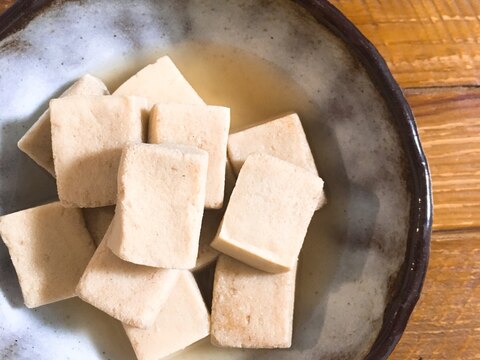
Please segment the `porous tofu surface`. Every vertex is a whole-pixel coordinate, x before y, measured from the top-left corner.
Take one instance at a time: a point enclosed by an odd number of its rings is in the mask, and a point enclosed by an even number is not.
[[[183,270],[181,273],[169,297],[161,309],[152,327],[146,330],[124,325],[125,330],[130,341],[137,356],[138,360],[157,360],[183,349],[201,339],[209,335],[210,329],[210,323],[209,314],[195,280],[190,272]]]
[[[55,176],[54,165],[52,150],[50,111],[47,109],[18,142],[18,147],[31,158],[40,166],[47,170],[51,175]],[[64,92],[59,96],[62,97],[77,95],[106,95],[109,93],[104,83],[99,79],[91,75],[87,74],[79,79]]]
[[[98,247],[92,259],[88,265],[77,287],[76,292],[81,299],[124,323],[141,328],[147,328],[153,325],[158,313],[168,297],[177,280],[179,274],[177,270],[160,269],[133,264],[122,260],[113,254],[106,245],[106,241],[109,234],[108,230],[105,238]]]
[[[170,143],[194,146],[207,151],[209,156],[205,208],[221,209],[223,203],[225,184],[225,171],[227,156],[227,145],[230,122],[230,108],[214,106],[167,104],[158,104],[153,107],[150,117],[149,128],[149,143]]]
[[[142,142],[144,126],[143,120],[146,104],[146,100],[142,98],[121,96],[72,96],[52,100],[50,104],[52,133],[52,143],[58,192],[61,203],[65,206],[84,207],[98,207],[116,204],[117,182],[117,175],[121,152],[125,144]]]
[[[156,103],[205,104],[204,102],[184,77],[180,71],[168,56],[163,56],[154,63],[147,66],[138,72],[121,85],[113,94],[116,95],[130,95],[139,96],[147,98],[152,105]]]
[[[190,269],[194,267],[197,259],[199,238],[204,206],[208,159],[208,152],[188,146],[161,144],[138,144],[128,146],[124,149],[118,175],[118,201],[112,233],[108,240],[108,245],[116,255],[123,259],[134,263],[165,268]]]
[[[276,157],[308,170],[314,174],[319,175],[303,128],[300,119],[296,113],[285,116],[251,127],[245,130],[234,133],[229,136],[228,145],[228,156],[234,171],[238,175],[243,164],[249,155],[255,153],[265,153]]]
[[[85,220],[86,226],[96,246],[98,246],[102,240],[109,226],[112,221],[115,211],[115,206],[107,206],[105,207],[91,208],[87,208],[81,209]]]
[[[75,296],[75,288],[96,248],[86,228],[80,209],[71,208],[67,209],[62,207],[58,201],[48,204],[21,211],[0,217],[0,235],[7,246],[20,283],[25,304],[29,309]]]
[[[274,273],[291,269],[295,265],[310,222],[317,205],[323,194],[323,182],[321,178],[304,169],[269,155],[257,153],[249,156],[242,167],[225,213],[220,229],[211,245],[215,249],[258,269]]]
[[[242,348],[287,348],[291,347],[295,288],[296,266],[288,272],[277,274],[271,274],[253,268],[222,254],[218,260],[215,274],[211,320],[211,341],[215,346]]]

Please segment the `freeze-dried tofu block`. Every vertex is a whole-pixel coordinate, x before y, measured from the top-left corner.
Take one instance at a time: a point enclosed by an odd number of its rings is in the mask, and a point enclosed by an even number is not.
[[[162,307],[152,327],[148,329],[140,329],[133,327],[124,325],[125,330],[130,341],[137,356],[138,360],[158,360],[173,353],[183,349],[203,338],[209,335],[210,327],[210,323],[209,314],[195,280],[190,272],[183,270],[180,275],[175,286],[166,302]]]
[[[300,120],[297,114],[294,113],[280,118],[251,127],[245,130],[234,133],[229,136],[228,145],[228,157],[235,173],[238,175],[243,164],[249,155],[255,153],[264,153],[281,159],[303,168],[318,176],[316,166]]]
[[[228,157],[235,173],[238,174],[246,159],[249,155],[257,152],[268,154],[286,161],[310,171],[317,176],[318,173],[310,147],[300,120],[297,114],[294,113],[289,115],[251,127],[245,130],[234,133],[229,136],[228,145]],[[323,194],[317,205],[317,209],[321,208],[326,202],[326,198]]]
[[[122,260],[113,254],[105,244],[110,232],[110,228],[99,246],[87,267],[76,289],[77,295],[83,300],[124,323],[141,328],[147,328],[153,325],[158,313],[170,294],[180,272],[176,270],[160,269],[133,264]]]
[[[116,204],[117,180],[117,175],[121,152],[124,146],[130,143],[141,143],[144,135],[146,100],[142,98],[117,96],[72,96],[52,100],[50,104],[52,131],[52,143],[59,198],[63,206],[88,207],[98,207]]]
[[[304,169],[269,155],[256,153],[248,157],[241,170],[227,208],[219,231],[211,246],[218,250],[258,269],[270,272],[287,271],[295,265],[307,231],[308,226],[318,203],[323,193],[323,182],[321,178]]]
[[[153,107],[150,117],[149,128],[149,143],[169,143],[190,145],[207,151],[209,156],[205,208],[218,209],[222,207],[225,187],[225,171],[227,155],[227,145],[230,122],[230,109],[218,106],[186,105],[173,104],[168,105],[158,104]]]
[[[18,147],[31,158],[40,166],[47,170],[51,175],[55,176],[52,148],[50,115],[50,111],[47,109],[18,142]],[[109,93],[104,83],[99,79],[88,74],[82,77],[59,96],[62,97],[77,95],[106,95]]]
[[[199,238],[204,206],[208,159],[208,154],[204,151],[196,148],[180,145],[154,144],[138,144],[128,146],[124,149],[118,173],[118,202],[112,229],[112,235],[108,240],[108,245],[115,254],[124,260],[139,264],[157,267],[183,269],[190,269],[195,266],[198,250]]]
[[[86,226],[94,242],[98,246],[102,240],[114,216],[115,212],[115,206],[105,206],[107,207],[90,208],[86,208],[82,209],[83,215],[85,220]]]
[[[215,274],[211,321],[211,341],[215,346],[245,348],[287,348],[291,347],[295,291],[296,265],[288,272],[277,274],[271,274],[253,268],[224,255],[218,258]]]
[[[75,296],[75,288],[83,272],[94,252],[95,247],[85,225],[80,209],[64,209],[59,202],[55,202],[0,217],[0,235],[7,246],[21,286],[25,304],[29,309]]]
[[[202,104],[204,104],[204,102],[188,82],[173,62],[167,55],[160,58],[154,63],[147,66],[130,78],[115,91],[113,95],[130,95],[139,96],[147,98],[152,105],[156,103]]]

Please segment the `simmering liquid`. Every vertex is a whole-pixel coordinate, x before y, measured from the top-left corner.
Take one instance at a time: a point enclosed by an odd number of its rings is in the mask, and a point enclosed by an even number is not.
[[[108,73],[98,75],[105,80],[110,89],[114,90],[124,81],[143,67],[164,55],[169,55],[186,78],[208,105],[228,106],[231,110],[231,132],[293,112],[298,113],[304,125],[320,174],[326,182],[328,191],[328,165],[324,170],[321,164],[332,163],[325,155],[324,147],[329,147],[329,136],[320,124],[322,113],[306,95],[300,84],[286,74],[282,69],[267,61],[233,47],[208,43],[182,43],[164,51],[146,54],[128,62],[111,66]],[[298,270],[295,311],[293,349],[296,337],[318,336],[318,333],[309,330],[309,321],[318,316],[317,312],[328,294],[328,288],[338,263],[341,247],[337,240],[339,236],[335,229],[341,227],[331,225],[340,222],[338,214],[344,210],[327,196],[328,205],[316,213],[311,223],[302,251]],[[175,355],[173,359],[270,359],[291,358],[292,354],[285,350],[277,351],[259,350],[222,349],[213,347],[207,338]]]
[[[169,55],[188,81],[208,105],[221,105],[231,108],[231,130],[235,131],[249,125],[265,121],[289,112],[297,112],[310,115],[315,112],[315,108],[309,101],[299,85],[278,67],[267,61],[233,47],[216,45],[209,43],[193,43],[189,42],[176,45],[161,53],[149,54],[134,60],[129,63],[116,66],[105,76],[110,89],[115,89],[125,80],[147,64],[152,62],[163,55]]]

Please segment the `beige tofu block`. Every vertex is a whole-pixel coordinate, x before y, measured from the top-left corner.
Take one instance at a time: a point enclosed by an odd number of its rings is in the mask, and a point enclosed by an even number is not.
[[[210,319],[209,314],[195,280],[190,272],[183,270],[180,275],[176,284],[169,297],[161,309],[152,327],[148,329],[139,329],[128,325],[124,325],[125,330],[136,354],[138,360],[158,360],[185,348],[210,334]]]
[[[111,223],[115,213],[115,206],[105,206],[107,207],[90,208],[86,208],[82,209],[83,215],[85,220],[86,226],[96,246],[98,246],[102,240],[107,230]]]
[[[17,146],[40,166],[47,170],[51,175],[55,176],[52,148],[50,114],[49,108],[47,109],[18,142]],[[62,97],[77,95],[108,95],[109,93],[104,83],[99,79],[93,76],[86,74],[77,81],[59,96]]]
[[[251,127],[245,130],[231,134],[228,141],[228,156],[234,171],[238,175],[243,164],[249,155],[256,153],[264,153],[281,159],[308,170],[318,176],[318,172],[300,120],[297,114],[295,113]]]
[[[188,145],[202,149],[208,152],[209,157],[207,177],[207,183],[205,207],[216,209],[222,208],[225,188],[225,170],[227,158],[227,146],[230,123],[230,109],[226,107],[197,105],[157,104],[152,108],[149,125],[149,143],[171,143]]]
[[[296,266],[288,272],[277,274],[271,274],[253,268],[224,255],[218,258],[215,274],[211,320],[211,341],[213,345],[225,347],[246,348],[291,348],[295,291]]]
[[[19,280],[26,307],[32,308],[69,298],[75,297],[75,288],[95,250],[95,247],[87,230],[80,209],[64,209],[59,202],[55,202],[0,217],[0,234],[8,249]]]
[[[129,95],[140,96],[148,99],[151,104],[163,103],[195,104],[200,105],[205,103],[191,86],[173,62],[167,55],[160,58],[154,63],[147,66],[130,78],[115,91],[112,95]]]
[[[113,254],[106,245],[110,231],[110,228],[99,246],[87,267],[77,287],[76,292],[81,299],[126,324],[141,328],[147,328],[153,325],[160,309],[167,299],[178,278],[180,272],[176,270],[160,269],[133,264],[122,260]]]
[[[208,159],[208,155],[205,151],[195,148],[181,145],[153,144],[128,145],[123,152],[118,174],[118,202],[111,235],[107,244],[113,252],[122,259],[133,263],[157,267],[183,269],[192,269],[195,265],[198,253],[199,239],[204,206]]]
[[[269,155],[256,153],[249,156],[242,167],[228,205],[219,231],[211,246],[218,250],[251,266],[269,272],[277,272],[286,271],[294,267],[301,248],[310,222],[319,200],[323,193],[323,182],[321,178],[304,169]]]
[[[52,143],[59,198],[63,206],[72,207],[98,207],[116,204],[117,182],[117,175],[121,152],[125,145],[131,143],[141,143],[143,139],[146,100],[142,98],[115,96],[73,96],[52,100],[50,104],[52,131]]]
[[[229,136],[228,145],[228,156],[234,171],[238,175],[243,164],[249,155],[256,152],[268,154],[286,161],[310,171],[314,174],[318,176],[316,165],[303,128],[300,119],[296,113],[294,113],[265,123],[251,127],[245,130],[234,133]],[[325,196],[323,195],[316,209],[321,208],[326,202]]]

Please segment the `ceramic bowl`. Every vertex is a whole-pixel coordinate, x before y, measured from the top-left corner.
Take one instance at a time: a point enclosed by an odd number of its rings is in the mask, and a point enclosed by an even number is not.
[[[400,338],[419,295],[427,267],[432,210],[429,171],[420,143],[413,115],[401,91],[381,57],[372,45],[342,14],[326,1],[252,0],[217,0],[55,1],[18,1],[0,20],[0,213],[4,214],[40,204],[56,196],[54,179],[16,148],[16,143],[47,105],[50,98],[56,96],[77,78],[87,72],[103,78],[112,90],[124,79],[161,55],[170,54],[187,78],[208,103],[232,106],[233,128],[290,111],[300,113],[321,177],[325,180],[328,204],[314,216],[301,256],[296,300],[293,346],[289,350],[227,351],[212,347],[207,339],[176,355],[174,359],[377,359],[386,358]],[[4,244],[0,248],[0,354],[3,359],[135,359],[121,325],[77,298],[31,310],[24,308],[17,279]]]

